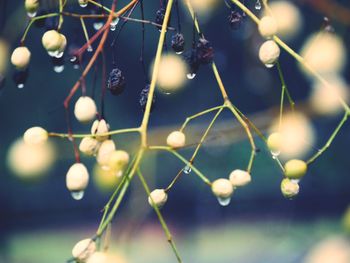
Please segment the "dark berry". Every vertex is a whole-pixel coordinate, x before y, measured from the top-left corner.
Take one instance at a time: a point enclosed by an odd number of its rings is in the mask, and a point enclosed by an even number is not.
[[[165,9],[163,8],[159,8],[161,9],[157,10],[156,14],[155,23],[158,24],[159,24],[159,26],[157,26],[157,27],[160,31],[162,27],[160,25],[164,24],[163,23],[165,14]]]
[[[124,76],[123,75],[121,70],[117,68],[115,68],[110,72],[107,84],[107,89],[110,90],[113,95],[117,95],[121,94],[124,90],[126,85],[126,81]]]
[[[16,70],[13,75],[13,80],[17,86],[19,88],[23,88],[25,83],[26,83],[28,76],[29,72],[28,68],[25,70]]]
[[[140,94],[140,98],[139,102],[141,107],[143,111],[145,111],[148,97],[150,85],[148,83],[143,90],[142,88],[142,90]],[[155,103],[155,101],[156,99],[154,94],[151,107],[151,111],[153,110]]]
[[[231,29],[235,30],[239,29],[243,21],[243,16],[237,11],[231,11],[230,16],[229,14],[228,19]]]
[[[212,62],[214,55],[214,50],[209,41],[202,37],[203,38],[199,38],[196,48],[197,56],[198,61],[202,64],[208,64]]]
[[[200,65],[200,61],[198,59],[197,53],[196,49],[191,49],[191,50],[186,52],[184,55],[184,59],[188,65],[189,69],[189,73],[192,74],[196,74],[198,70]]]
[[[172,36],[171,42],[171,46],[173,50],[177,53],[182,53],[184,51],[185,41],[183,34],[179,33],[176,33],[176,34]]]

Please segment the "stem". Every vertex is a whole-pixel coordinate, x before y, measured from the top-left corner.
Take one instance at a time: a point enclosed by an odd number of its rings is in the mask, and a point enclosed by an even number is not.
[[[53,137],[68,138],[72,138],[70,137],[76,138],[93,137],[97,135],[95,134],[73,134],[59,133],[55,133],[51,132],[50,131],[49,136]],[[128,129],[124,129],[114,130],[106,133],[98,134],[98,136],[109,136],[118,134],[131,133],[136,132],[140,132],[140,128],[126,128]]]
[[[57,30],[59,31],[61,29],[63,22],[63,16],[62,14],[64,6],[63,1],[64,0],[59,0],[59,11],[60,15],[59,18],[59,22]]]
[[[148,185],[145,179],[140,170],[141,169],[137,169],[137,173],[140,180],[146,192],[148,197],[150,197],[152,204],[152,206],[155,211],[157,215],[161,225],[164,231],[168,241],[177,259],[177,261],[181,263],[182,261],[178,251],[174,242],[170,231],[161,213],[159,208],[155,204],[151,196],[150,195],[150,190]]]
[[[313,162],[321,155],[325,152],[327,148],[329,148],[339,131],[346,121],[348,117],[349,113],[346,112],[336,128],[331,135],[324,146],[313,156],[307,161],[307,164],[311,164]]]
[[[276,62],[279,76],[282,86],[282,92],[285,93],[289,102],[292,112],[294,112],[295,108],[295,103],[291,96],[286,84],[282,69],[279,61]]]
[[[89,38],[85,23],[83,18],[81,17],[80,19],[83,31],[86,41],[87,45],[88,43],[88,48],[91,48],[91,44],[89,42]]]
[[[151,150],[162,150],[167,151],[171,153],[179,159],[193,170],[203,182],[210,186],[211,186],[211,183],[209,179],[205,176],[194,166],[181,155],[175,151],[171,148],[166,146],[149,146],[148,149]]]

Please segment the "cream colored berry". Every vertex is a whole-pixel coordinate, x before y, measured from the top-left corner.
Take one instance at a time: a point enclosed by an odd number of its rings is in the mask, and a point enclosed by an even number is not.
[[[81,141],[79,145],[79,150],[84,154],[90,156],[95,155],[99,148],[100,144],[95,138],[89,137],[84,137]]]
[[[279,132],[275,132],[275,133],[270,134],[267,140],[267,145],[271,152],[274,153],[280,153],[282,146],[283,143],[282,136]]]
[[[109,156],[108,164],[109,168],[117,172],[122,172],[129,161],[129,154],[125,151],[121,150],[117,150],[110,153]]]
[[[163,207],[166,202],[168,197],[167,194],[164,189],[156,189],[151,192],[149,197],[148,198],[148,202],[153,208],[153,205],[155,205],[159,208]]]
[[[11,56],[11,63],[18,69],[25,69],[28,65],[30,61],[31,55],[31,53],[27,47],[23,46],[21,47],[17,47],[13,52]]]
[[[64,52],[65,49],[67,44],[67,40],[65,36],[66,35],[60,34],[61,39],[61,43],[59,48],[58,51],[60,52]]]
[[[306,174],[307,170],[307,165],[304,161],[296,159],[292,159],[294,160],[290,160],[285,164],[284,169],[285,167],[285,176],[291,179],[300,179]]]
[[[109,162],[110,154],[116,150],[116,148],[115,144],[113,140],[107,140],[103,141],[98,151],[97,156],[96,158],[99,165],[103,168],[108,168]]]
[[[89,181],[89,174],[87,169],[85,165],[81,163],[74,163],[69,169],[66,175],[66,185],[69,191],[80,191],[84,190],[87,186]]]
[[[260,21],[258,27],[260,35],[265,38],[270,38],[277,33],[277,25],[276,21],[273,17],[269,16],[264,16]]]
[[[95,120],[91,128],[91,134],[94,134],[97,140],[99,141],[103,141],[107,139],[108,139],[109,136],[107,135],[101,136],[101,134],[104,134],[109,132],[109,126],[104,119],[100,119],[102,120]]]
[[[185,146],[186,140],[185,134],[183,132],[179,131],[174,131],[170,133],[167,138],[167,144],[171,147],[175,148],[179,148]]]
[[[216,197],[224,199],[229,198],[232,196],[234,189],[229,179],[221,178],[219,179],[218,179],[213,182],[211,187],[212,191]]]
[[[85,123],[90,121],[95,118],[97,112],[97,108],[95,103],[93,99],[87,96],[81,96],[77,101],[75,105],[74,112],[75,116],[80,122]]]
[[[89,258],[87,262],[88,263],[109,263],[108,260],[108,254],[103,252],[96,252],[92,254]]]
[[[246,171],[237,169],[233,171],[232,171],[229,177],[229,179],[231,183],[234,187],[237,187],[246,185],[251,182],[251,175]]]
[[[278,45],[272,40],[267,40],[269,41],[265,41],[261,46],[259,50],[259,57],[262,63],[269,67],[273,66],[277,61],[279,57],[280,53],[280,49]]]
[[[90,239],[84,239],[75,244],[75,245],[72,250],[72,255],[75,259],[77,262],[81,263],[86,262],[91,255],[96,251],[96,246],[95,241],[89,238]]]
[[[26,144],[33,145],[40,145],[46,142],[48,138],[48,132],[44,129],[41,127],[34,127],[27,129],[23,136],[24,141]]]
[[[50,30],[45,32],[42,38],[42,43],[44,47],[47,51],[59,51],[63,44],[65,38],[62,37],[62,34],[55,30]]]
[[[299,184],[296,182],[295,182],[288,178],[286,178],[282,180],[281,185],[281,191],[283,195],[287,198],[290,198],[296,196],[299,192]]]
[[[39,0],[25,0],[25,8],[28,13],[36,13],[39,7]]]

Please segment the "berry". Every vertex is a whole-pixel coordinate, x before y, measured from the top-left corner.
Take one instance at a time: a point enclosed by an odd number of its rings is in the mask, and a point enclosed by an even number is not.
[[[109,131],[109,126],[104,119],[100,119],[102,120],[95,120],[92,125],[91,130],[91,134],[94,134],[97,141],[103,141],[109,138],[109,136],[108,135],[102,136],[100,134],[108,133]]]
[[[229,179],[231,183],[234,187],[237,187],[246,185],[251,182],[251,175],[246,171],[237,169],[233,171],[232,171],[229,177]]]
[[[234,191],[234,189],[230,181],[230,180],[222,178],[215,180],[212,184],[211,188],[213,193],[216,197],[224,199],[229,198],[231,197]]]
[[[84,137],[81,141],[79,145],[79,150],[84,154],[88,156],[90,156],[95,155],[98,150],[99,146],[100,146],[99,142],[95,139],[91,137]]]
[[[184,54],[184,59],[188,65],[189,69],[189,74],[196,74],[198,70],[200,65],[200,61],[198,59],[197,55],[197,51],[196,49],[192,49]]]
[[[74,112],[75,116],[77,119],[79,121],[83,123],[89,122],[90,121],[95,118],[95,116],[97,112],[97,108],[95,103],[93,99],[87,96],[81,96],[77,101],[75,105]]]
[[[273,17],[269,16],[265,16],[260,20],[259,24],[258,29],[262,37],[266,38],[270,38],[277,33],[277,25],[276,21]]]
[[[186,140],[185,134],[183,132],[179,131],[173,131],[168,135],[167,140],[166,139],[168,145],[173,148],[179,148],[185,146]]]
[[[262,63],[269,67],[273,66],[277,61],[279,57],[280,53],[280,49],[278,45],[272,40],[267,40],[269,41],[265,41],[261,46],[259,50],[259,57]]]
[[[179,33],[176,33],[176,34],[172,36],[171,42],[171,46],[174,51],[178,54],[182,53],[184,51],[185,41],[183,34]]]
[[[283,141],[282,139],[282,135],[278,132],[275,132],[275,133],[270,134],[267,140],[267,145],[268,147],[272,153],[280,153]]]
[[[307,165],[304,161],[295,159],[291,160],[290,160],[285,164],[284,169],[285,167],[285,175],[287,178],[294,179],[300,179],[306,174],[307,170]]]
[[[157,10],[156,14],[155,23],[160,25],[158,26],[157,27],[160,31],[162,27],[160,26],[163,24],[165,13],[165,9],[163,8],[159,8],[161,9]]]
[[[116,148],[115,144],[113,140],[107,140],[103,141],[98,151],[97,156],[96,158],[99,165],[104,169],[109,169],[108,164],[109,166],[109,162],[110,154],[116,150]]]
[[[126,85],[126,81],[124,76],[123,75],[121,70],[117,68],[115,68],[110,72],[107,84],[107,88],[113,95],[117,95],[121,94],[124,90]]]
[[[39,1],[37,0],[25,0],[25,7],[26,11],[30,14],[35,14],[37,11],[39,7]]]
[[[208,64],[212,62],[214,55],[214,50],[209,41],[202,37],[200,38],[199,39],[196,48],[197,53],[196,53],[198,61],[202,64]]]
[[[62,49],[64,50],[66,43],[66,39],[64,35],[55,30],[50,30],[45,32],[42,38],[42,43],[44,47],[47,51],[62,51]]]
[[[281,191],[285,198],[291,198],[295,196],[299,193],[299,187],[298,183],[294,182],[288,178],[286,178],[282,180],[281,185]]]
[[[146,106],[149,92],[150,85],[148,83],[142,90],[140,94],[140,97],[139,102],[143,112],[144,111],[145,111]],[[153,110],[155,103],[156,99],[154,94],[153,96],[151,108],[151,112]]]
[[[31,53],[27,47],[23,46],[21,47],[17,47],[13,52],[11,56],[11,62],[17,69],[21,70],[26,69],[30,61]]]
[[[243,21],[243,16],[237,11],[232,10],[229,16],[228,17],[228,21],[232,30],[236,30],[239,29]]]
[[[109,168],[116,172],[116,175],[121,175],[124,169],[125,168],[129,161],[129,155],[126,151],[120,150],[116,150],[109,154],[109,158],[108,163]]]
[[[84,239],[75,244],[75,245],[72,250],[72,255],[75,259],[77,262],[81,263],[86,262],[91,255],[96,251],[96,245],[94,240],[90,239]]]
[[[74,163],[69,169],[66,175],[66,185],[69,191],[73,192],[80,191],[84,190],[87,186],[89,181],[89,174],[87,169],[85,165],[81,163]]]
[[[158,207],[158,208],[162,208],[166,202],[168,197],[167,194],[164,189],[154,189],[150,194],[148,198],[148,203],[153,207],[154,205]]]
[[[34,127],[27,129],[24,134],[23,137],[24,142],[30,145],[40,145],[44,143],[48,140],[48,132],[44,129],[41,127]]]

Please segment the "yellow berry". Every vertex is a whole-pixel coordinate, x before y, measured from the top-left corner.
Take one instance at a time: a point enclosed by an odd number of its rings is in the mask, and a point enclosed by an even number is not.
[[[121,150],[117,150],[110,153],[109,156],[108,164],[109,168],[117,172],[122,171],[123,171],[126,165],[128,164],[129,160],[129,154],[125,151]]]
[[[270,38],[277,33],[277,25],[276,21],[273,17],[269,16],[265,16],[260,20],[258,28],[261,35],[265,38]]]
[[[251,182],[251,175],[246,171],[237,169],[233,171],[232,171],[229,177],[229,179],[232,185],[233,186],[235,187],[242,186],[246,185]]]
[[[39,1],[37,0],[25,0],[25,8],[28,13],[36,13],[39,7]]]
[[[167,194],[164,189],[156,189],[151,192],[149,197],[148,198],[148,202],[153,208],[153,205],[155,205],[159,208],[163,207],[166,202],[168,197]]]
[[[278,59],[280,54],[280,49],[278,45],[272,40],[267,40],[269,41],[265,41],[261,46],[259,50],[259,57],[262,63],[266,65],[268,67],[270,67],[274,65]]]
[[[115,151],[116,147],[114,141],[112,140],[106,140],[104,141],[103,141],[98,151],[96,158],[99,165],[104,169],[109,169],[108,164],[109,166],[109,162],[110,154]]]
[[[55,30],[50,30],[45,32],[42,38],[42,43],[44,47],[47,51],[57,51],[61,49],[65,38],[62,37],[62,34]]]
[[[281,183],[281,191],[283,195],[287,198],[289,198],[293,197],[299,193],[299,186],[297,182],[294,182],[288,178],[284,178]]]
[[[88,239],[84,239],[75,244],[75,245],[72,250],[72,255],[78,263],[82,263],[87,261],[90,256],[96,251],[96,246],[95,241],[89,238]]]
[[[23,139],[26,144],[33,145],[38,145],[42,144],[46,142],[48,138],[48,132],[44,129],[40,127],[33,127],[28,129],[27,129],[23,136]]]
[[[95,103],[93,99],[87,96],[81,96],[76,102],[74,110],[75,117],[81,122],[84,123],[88,122],[95,118],[96,112],[97,114],[97,108]]]
[[[291,179],[299,179],[303,177],[306,174],[307,170],[307,165],[304,161],[295,159],[294,159],[287,162],[284,167],[285,169],[285,176]]]
[[[18,69],[25,69],[28,65],[30,61],[31,55],[31,53],[27,47],[23,46],[21,47],[17,47],[13,52],[11,56],[11,63]]]
[[[275,153],[279,153],[281,151],[282,143],[283,143],[282,136],[279,132],[275,132],[270,135],[269,136],[267,140],[267,145],[271,152]]]
[[[211,187],[212,191],[216,197],[224,199],[226,198],[230,198],[232,196],[234,189],[229,179],[221,178],[219,179],[218,179],[213,182]]]
[[[167,143],[170,147],[175,148],[179,148],[185,146],[186,140],[185,134],[180,131],[174,131],[170,133],[167,138]]]

